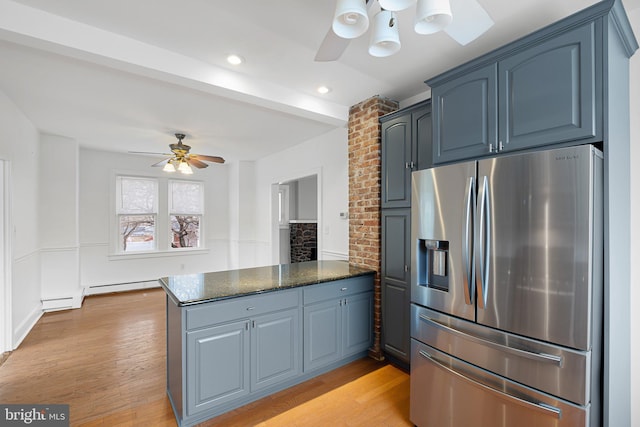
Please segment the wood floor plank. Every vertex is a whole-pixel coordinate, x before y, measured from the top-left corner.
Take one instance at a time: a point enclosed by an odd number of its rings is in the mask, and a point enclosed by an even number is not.
[[[18,349],[8,355],[0,367],[0,402],[4,404],[58,403],[70,405],[71,426],[98,426],[177,426],[166,392],[166,346],[164,291],[157,289],[140,291],[87,297],[81,309],[46,313],[35,326]],[[366,358],[204,422],[200,426],[302,426],[306,427],[371,426],[409,426],[409,375],[392,366]]]

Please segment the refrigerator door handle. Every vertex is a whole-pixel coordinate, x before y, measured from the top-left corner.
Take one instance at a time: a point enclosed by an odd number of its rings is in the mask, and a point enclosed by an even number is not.
[[[541,402],[530,401],[523,398],[514,396],[495,389],[481,382],[471,378],[447,366],[425,351],[420,349],[419,354],[450,374],[470,383],[502,399],[554,417],[560,420],[562,413],[561,409],[555,407]]]
[[[542,362],[550,362],[562,367],[562,358],[563,357],[551,354],[534,352],[504,345],[477,337],[444,324],[421,313],[420,319],[434,326],[447,332],[461,337],[464,339],[495,348],[501,351],[516,355],[517,356],[526,358]]]
[[[476,273],[477,299],[478,308],[482,309],[486,308],[488,297],[487,293],[489,274],[489,257],[491,246],[491,230],[489,194],[489,186],[487,176],[483,176],[479,183],[478,198],[478,213],[476,216],[477,221],[475,225],[475,247],[476,251],[475,256]]]
[[[466,304],[473,305],[474,274],[473,265],[473,214],[476,203],[475,185],[475,181],[474,177],[468,177],[465,193],[465,204],[464,208],[462,252],[463,260],[464,288],[464,295]]]

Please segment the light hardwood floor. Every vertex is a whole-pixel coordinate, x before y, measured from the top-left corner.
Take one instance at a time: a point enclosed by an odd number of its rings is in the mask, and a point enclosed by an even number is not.
[[[45,314],[22,343],[0,367],[0,403],[70,404],[71,426],[175,426],[176,422],[165,392],[165,331],[164,292],[159,289],[88,297],[80,309]],[[286,426],[322,427],[329,426],[409,426],[409,375],[395,367],[366,358],[205,422],[202,426],[258,426],[263,427]]]

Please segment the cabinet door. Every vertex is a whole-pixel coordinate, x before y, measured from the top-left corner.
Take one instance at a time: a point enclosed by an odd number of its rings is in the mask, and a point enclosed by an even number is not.
[[[414,140],[413,148],[415,152],[412,157],[415,164],[414,170],[419,170],[432,167],[433,163],[433,146],[432,142],[433,138],[432,125],[432,111],[431,104],[429,103],[422,107],[417,111],[412,113],[412,136]]]
[[[343,318],[343,356],[349,356],[366,350],[371,346],[373,337],[373,292],[368,292],[350,296],[342,300]]]
[[[296,376],[300,373],[300,360],[299,319],[298,308],[258,317],[252,321],[251,338],[251,392]]]
[[[382,331],[383,349],[395,357],[405,362],[409,363],[410,339],[409,341],[410,283],[410,222],[411,211],[407,209],[399,209],[395,210],[383,210],[382,215]]]
[[[594,73],[595,67],[594,24],[590,23],[521,52],[499,62],[500,107],[500,138],[504,145],[505,150],[520,149],[568,141],[595,137],[597,133],[596,107]]]
[[[433,163],[440,163],[476,157],[489,154],[489,147],[496,147],[497,135],[497,67],[495,63],[432,88],[433,128]]]
[[[341,313],[340,300],[336,299],[303,307],[304,309],[304,372],[308,371],[318,367],[323,366],[339,359],[341,355]]]
[[[241,321],[187,333],[187,414],[191,415],[237,398],[249,393],[249,321]]]
[[[409,207],[411,194],[411,166],[412,146],[411,133],[412,129],[411,114],[406,114],[382,123],[381,128],[382,136],[381,149],[382,187],[381,191],[383,208],[402,207]]]

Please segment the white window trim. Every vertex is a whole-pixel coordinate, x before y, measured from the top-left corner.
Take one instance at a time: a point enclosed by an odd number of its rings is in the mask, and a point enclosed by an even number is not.
[[[179,256],[186,256],[209,253],[209,249],[206,245],[206,239],[204,234],[206,218],[204,213],[206,186],[204,181],[189,179],[184,180],[148,174],[142,174],[138,172],[123,170],[112,170],[110,184],[110,210],[109,251],[106,259],[112,261]],[[149,251],[122,252],[119,238],[119,228],[117,208],[117,177],[126,177],[155,180],[158,184],[158,194],[157,201],[158,207],[156,215],[156,249]],[[202,185],[203,208],[201,229],[200,248],[170,248],[170,241],[169,204],[168,200],[169,180],[197,182]]]
[[[290,188],[288,185],[284,185],[280,184],[278,189],[279,199],[278,197],[279,205],[279,212],[283,213],[279,219],[279,228],[284,229],[289,228],[290,212],[290,200],[289,196]]]

